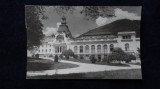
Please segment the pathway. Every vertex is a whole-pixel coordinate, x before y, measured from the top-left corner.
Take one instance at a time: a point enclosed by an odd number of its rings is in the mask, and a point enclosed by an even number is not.
[[[104,65],[92,64],[82,63],[69,61],[63,60],[62,60],[59,62],[68,63],[79,65],[79,67],[64,69],[52,70],[36,71],[27,71],[27,76],[32,76],[47,75],[62,74],[78,73],[94,72],[105,71],[117,70],[126,69],[140,69],[141,67],[142,66],[134,65],[130,65],[130,67],[124,67],[114,66]],[[49,58],[43,58],[46,59],[53,60],[55,59]]]

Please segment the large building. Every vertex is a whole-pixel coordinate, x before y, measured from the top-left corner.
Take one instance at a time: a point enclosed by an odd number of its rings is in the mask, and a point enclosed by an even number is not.
[[[61,54],[63,50],[67,49],[71,49],[74,53],[80,57],[82,56],[86,58],[86,60],[88,56],[93,55],[99,59],[103,59],[106,56],[112,51],[114,47],[119,47],[123,49],[126,52],[130,53],[134,55],[137,55],[137,49],[140,48],[140,38],[136,36],[136,31],[124,31],[118,32],[115,34],[111,34],[113,33],[106,30],[107,31],[102,31],[98,30],[98,28],[89,31],[79,36],[80,37],[73,38],[71,33],[69,30],[69,28],[66,23],[66,18],[64,17],[63,16],[61,24],[58,29],[56,33],[50,36],[46,37],[42,45],[41,45],[36,53],[37,53],[41,56],[42,56],[59,55]]]

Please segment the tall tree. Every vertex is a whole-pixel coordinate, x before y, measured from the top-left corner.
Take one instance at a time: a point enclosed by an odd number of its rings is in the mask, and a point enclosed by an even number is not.
[[[26,6],[25,9],[25,19],[26,23],[27,37],[27,47],[29,50],[34,48],[35,47],[39,46],[41,43],[41,41],[43,37],[44,36],[42,31],[43,27],[43,24],[41,22],[42,19],[40,18],[44,18],[43,13],[42,15],[43,11],[43,8],[39,6]]]

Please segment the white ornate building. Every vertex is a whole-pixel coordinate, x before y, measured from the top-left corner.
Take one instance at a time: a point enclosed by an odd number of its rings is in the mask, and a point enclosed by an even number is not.
[[[55,54],[60,55],[64,49],[71,49],[76,55],[86,57],[86,58],[90,56],[91,55],[95,55],[98,59],[102,59],[103,57],[108,55],[112,51],[114,47],[119,47],[123,49],[124,51],[132,54],[135,55],[138,53],[136,48],[140,48],[140,38],[137,38],[136,36],[136,32],[134,31],[128,31],[118,32],[117,35],[114,35],[110,32],[98,32],[90,31],[83,34],[76,38],[73,38],[66,23],[66,18],[62,18],[62,20],[61,24],[58,29],[56,34],[51,36],[47,37],[46,38],[42,45],[41,45],[36,53],[37,53],[41,56],[47,56],[52,55],[54,56]]]

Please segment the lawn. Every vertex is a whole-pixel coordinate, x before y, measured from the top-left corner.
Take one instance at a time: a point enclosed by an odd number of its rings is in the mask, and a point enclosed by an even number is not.
[[[94,64],[103,65],[115,66],[128,67],[131,65],[119,63],[113,63],[101,62],[97,62]],[[69,61],[78,62],[83,63],[87,63],[91,64],[91,61],[89,60],[83,59],[79,59],[71,58],[66,61]],[[65,60],[67,59],[63,59],[61,60]]]
[[[66,63],[56,62],[58,63],[51,61],[53,60],[41,59],[27,59],[27,71],[36,71],[47,70],[60,69],[71,68],[78,67],[78,65],[74,64]]]
[[[82,73],[72,74],[56,75],[49,75],[37,76],[27,77],[27,79],[142,79],[141,73],[141,69],[129,69],[125,70],[118,70],[108,71],[96,72]]]

